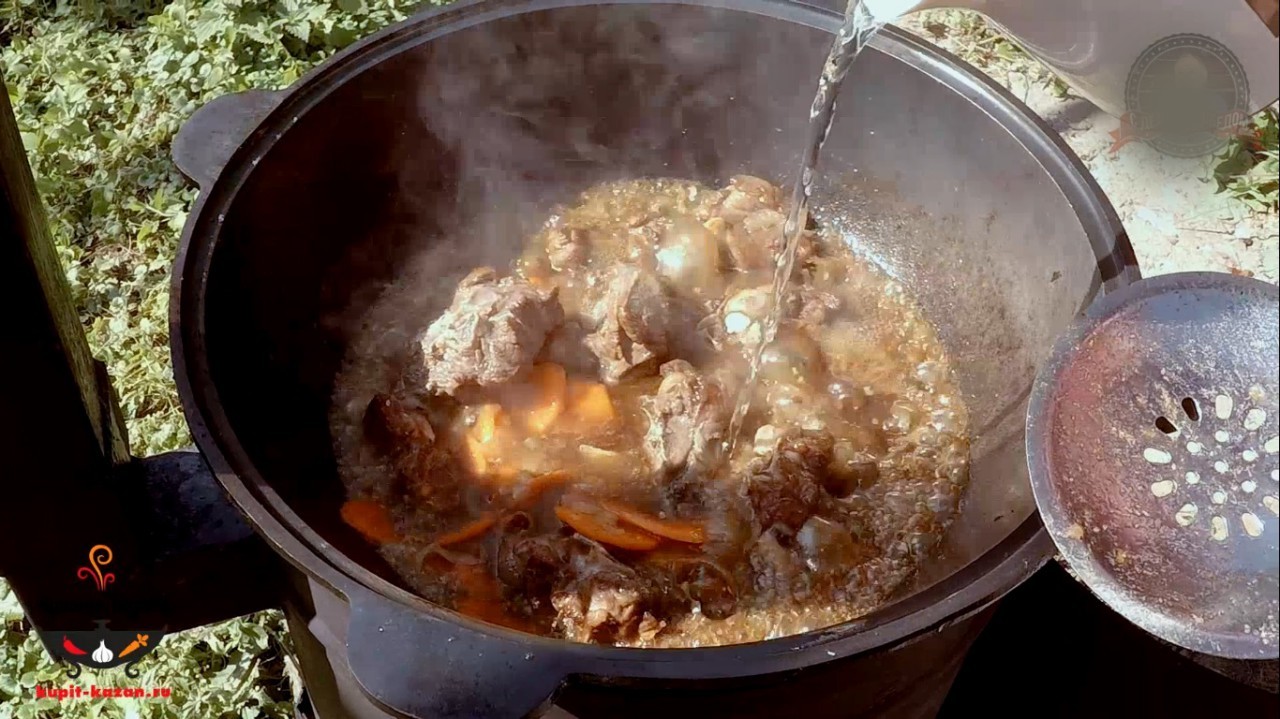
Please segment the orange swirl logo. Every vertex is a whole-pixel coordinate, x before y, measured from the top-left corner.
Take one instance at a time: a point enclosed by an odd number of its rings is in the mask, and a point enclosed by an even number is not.
[[[77,571],[77,577],[82,580],[93,579],[98,591],[105,591],[107,585],[116,581],[113,573],[103,573],[102,567],[111,563],[113,559],[112,550],[106,545],[100,544],[92,547],[89,552],[89,566],[81,566]]]

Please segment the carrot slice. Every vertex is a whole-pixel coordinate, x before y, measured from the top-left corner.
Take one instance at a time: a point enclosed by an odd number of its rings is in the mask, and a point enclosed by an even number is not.
[[[474,475],[481,476],[485,475],[488,469],[488,462],[480,442],[468,434],[465,438],[465,444],[466,452],[464,458],[464,462],[466,466]]]
[[[344,503],[340,510],[340,516],[344,522],[358,531],[368,540],[377,544],[383,544],[397,541],[398,537],[394,527],[393,521],[387,509],[379,503],[368,500],[351,500]]]
[[[495,466],[489,465],[489,476],[503,484],[511,482],[519,477],[521,471],[520,468],[507,464]]]
[[[490,442],[495,436],[498,426],[504,419],[502,407],[496,404],[485,404],[478,409],[475,424],[472,429],[472,436],[482,444]]]
[[[615,418],[616,414],[607,389],[603,384],[591,382],[573,381],[570,386],[570,410],[575,419],[590,425],[603,424],[610,422]]]
[[[659,545],[658,537],[641,529],[623,526],[617,523],[615,517],[607,514],[603,515],[577,509],[561,504],[555,507],[555,515],[564,523],[579,533],[596,541],[623,549],[639,551],[648,551]]]
[[[537,364],[531,369],[531,378],[536,390],[536,399],[534,405],[524,413],[524,421],[527,428],[533,433],[544,434],[558,418],[564,409],[567,380],[564,368],[559,365],[551,363]]]
[[[518,491],[516,497],[516,506],[521,509],[526,509],[532,506],[542,494],[551,488],[566,483],[571,477],[570,472],[563,470],[556,470],[535,476]]]
[[[706,541],[705,528],[701,522],[685,520],[665,519],[656,517],[614,500],[601,500],[601,507],[616,515],[624,522],[661,537],[684,543],[700,544]]]
[[[485,514],[467,523],[455,530],[439,536],[435,541],[435,545],[443,547],[461,543],[480,537],[495,523],[496,517],[491,514]]]

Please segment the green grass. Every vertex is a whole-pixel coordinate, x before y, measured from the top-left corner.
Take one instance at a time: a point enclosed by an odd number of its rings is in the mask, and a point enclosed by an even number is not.
[[[1237,199],[1251,209],[1260,212],[1277,212],[1280,192],[1280,153],[1277,128],[1277,109],[1274,105],[1253,116],[1248,132],[1231,140],[1227,147],[1214,159],[1213,178],[1219,191]]]
[[[963,59],[1008,86],[1014,76],[1022,76],[1027,84],[1044,86],[1061,98],[1069,93],[1068,86],[1040,62],[1028,54],[1016,43],[998,32],[977,11],[946,9],[924,11],[901,18],[896,24],[928,39]]]

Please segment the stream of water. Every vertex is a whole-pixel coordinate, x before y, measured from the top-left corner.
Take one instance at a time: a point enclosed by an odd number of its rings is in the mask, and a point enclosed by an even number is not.
[[[750,363],[748,378],[737,399],[724,447],[726,457],[732,457],[755,391],[763,352],[774,341],[784,308],[785,295],[792,273],[799,243],[808,219],[808,206],[816,176],[818,162],[834,118],[837,96],[851,65],[884,22],[872,16],[862,0],[848,0],[844,21],[834,40],[818,80],[816,93],[811,107],[804,151],[794,182],[788,216],[783,230],[785,237],[782,250],[776,260],[771,307],[762,327],[761,340],[755,349]]]

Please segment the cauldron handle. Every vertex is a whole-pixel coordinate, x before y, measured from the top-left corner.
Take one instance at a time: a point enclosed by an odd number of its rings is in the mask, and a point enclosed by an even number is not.
[[[352,608],[346,638],[350,670],[364,691],[376,701],[411,716],[426,719],[472,719],[476,717],[532,717],[551,707],[551,700],[568,674],[558,655],[537,651],[538,638],[502,630],[483,631],[465,625],[470,620],[452,621],[414,609],[359,587],[346,592]],[[430,664],[423,665],[422,658],[430,657]]]
[[[234,152],[280,102],[285,93],[256,90],[251,90],[218,97],[198,109],[182,126],[175,137],[171,149],[171,156],[178,169],[204,191],[208,190]]]

